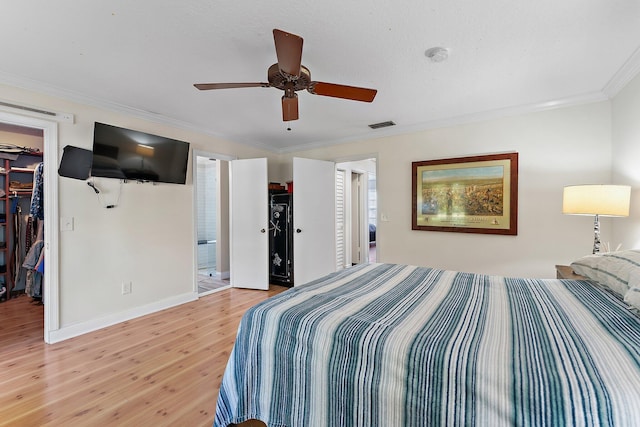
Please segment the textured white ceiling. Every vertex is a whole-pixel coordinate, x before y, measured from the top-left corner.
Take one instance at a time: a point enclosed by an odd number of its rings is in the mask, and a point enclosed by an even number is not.
[[[0,19],[0,82],[20,86],[137,114],[210,133],[233,141],[285,151],[426,128],[432,126],[588,100],[605,99],[612,89],[640,69],[640,2],[636,0],[482,0],[419,0],[227,1],[195,0],[179,2],[170,0],[50,1],[2,1]],[[197,82],[266,82],[266,69],[276,61],[272,32],[275,27],[304,37],[303,62],[311,71],[314,80],[379,89],[377,97],[371,104],[299,93],[300,121],[282,123],[280,100],[282,92],[273,88],[247,88],[200,92],[191,85]],[[450,58],[445,62],[431,63],[423,52],[434,45],[450,48]],[[366,125],[391,119],[398,125],[392,129],[370,130]]]

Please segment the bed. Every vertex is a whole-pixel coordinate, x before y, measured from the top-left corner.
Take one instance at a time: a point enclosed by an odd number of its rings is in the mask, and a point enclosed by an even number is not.
[[[247,311],[240,324],[237,339],[224,374],[217,403],[214,426],[227,426],[255,418],[270,426],[448,426],[467,425],[490,426],[516,425],[547,426],[584,425],[640,425],[640,319],[623,297],[593,281],[509,278],[392,264],[362,264],[335,273],[273,297]],[[632,287],[627,273],[627,292]]]

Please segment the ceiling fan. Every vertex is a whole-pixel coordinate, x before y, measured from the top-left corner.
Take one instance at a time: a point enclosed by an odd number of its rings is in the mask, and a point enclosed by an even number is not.
[[[367,102],[372,102],[378,90],[316,81],[312,81],[309,69],[301,64],[303,40],[301,37],[278,29],[273,30],[276,54],[278,62],[268,68],[268,82],[244,83],[205,83],[193,85],[200,90],[205,90],[252,87],[272,87],[283,90],[282,105],[283,121],[298,120],[298,98],[296,92],[305,89],[311,94]]]

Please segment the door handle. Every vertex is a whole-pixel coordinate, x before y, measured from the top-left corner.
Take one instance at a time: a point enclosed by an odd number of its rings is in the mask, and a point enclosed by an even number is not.
[[[296,233],[300,233],[303,231],[299,228],[297,228],[296,231]]]
[[[266,231],[263,227],[260,231],[261,233],[265,233]]]

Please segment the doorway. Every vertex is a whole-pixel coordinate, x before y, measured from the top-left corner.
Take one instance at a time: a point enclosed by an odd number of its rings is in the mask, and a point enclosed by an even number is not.
[[[377,196],[376,173],[376,158],[370,158],[361,160],[336,163],[336,264],[338,269],[357,264],[377,261],[377,248],[376,244],[377,230]]]
[[[230,287],[229,242],[229,159],[213,154],[194,151],[193,161],[194,167],[193,175],[195,212],[196,218],[195,222],[196,280],[196,289],[199,296],[203,296]]]
[[[43,174],[44,216],[44,256],[47,261],[44,271],[42,295],[44,302],[44,315],[43,338],[46,343],[51,343],[55,341],[55,333],[59,328],[59,286],[58,277],[59,273],[58,258],[59,234],[58,195],[58,181],[55,167],[45,167]],[[58,126],[56,122],[4,111],[0,111],[0,124],[10,127],[15,126],[25,129],[30,132],[35,130],[42,134],[42,163],[49,165],[58,165]]]

